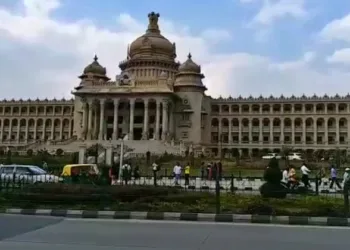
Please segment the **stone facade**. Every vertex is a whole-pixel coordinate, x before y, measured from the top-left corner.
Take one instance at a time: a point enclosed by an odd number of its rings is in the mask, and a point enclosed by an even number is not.
[[[148,140],[181,142],[218,155],[223,150],[239,149],[248,154],[255,154],[262,149],[280,149],[284,146],[307,150],[323,149],[327,150],[336,148],[347,149],[350,141],[350,96],[318,97],[273,97],[213,99],[205,94],[206,89],[201,80],[205,77],[201,72],[201,67],[194,62],[190,53],[183,64],[176,61],[176,45],[162,36],[158,26],[159,14],[153,13],[148,14],[149,24],[146,33],[135,40],[127,49],[127,58],[119,64],[122,73],[112,80],[108,77],[106,69],[100,65],[96,56],[91,64],[86,67],[80,77],[80,83],[71,93],[76,97],[71,100],[13,100],[0,102],[0,145],[21,145],[38,144],[49,141],[53,143],[62,142],[70,143],[76,140],[105,142],[118,140],[124,138],[130,141]]]

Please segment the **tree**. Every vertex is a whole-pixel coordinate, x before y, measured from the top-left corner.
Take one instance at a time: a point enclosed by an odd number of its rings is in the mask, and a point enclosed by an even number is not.
[[[32,157],[33,155],[33,150],[32,149],[28,149],[26,153],[28,157]]]
[[[56,151],[56,155],[58,156],[62,156],[64,152],[61,148],[58,148]]]

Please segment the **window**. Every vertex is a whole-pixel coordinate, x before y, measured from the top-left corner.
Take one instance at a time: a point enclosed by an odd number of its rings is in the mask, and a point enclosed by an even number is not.
[[[182,117],[183,122],[184,121],[188,121],[189,119],[189,114],[183,114]]]
[[[17,167],[15,172],[16,172],[17,175],[29,175],[31,174],[30,170],[26,167]]]
[[[182,132],[182,138],[188,138],[188,132]]]
[[[14,167],[2,167],[0,173],[3,174],[13,174],[14,170]]]

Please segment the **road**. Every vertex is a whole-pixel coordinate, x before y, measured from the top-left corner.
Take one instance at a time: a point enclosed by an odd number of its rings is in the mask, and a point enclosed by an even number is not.
[[[178,250],[182,249],[195,250],[209,250],[216,249],[225,250],[240,249],[249,250],[264,249],[275,250],[316,249],[320,250],[339,249],[346,249],[349,245],[349,238],[350,228],[331,228],[309,227],[245,224],[228,224],[175,222],[94,220],[80,219],[66,219],[43,217],[0,215],[0,249],[13,250],[25,249],[30,250],[74,250],[105,250],[109,249],[126,250]]]

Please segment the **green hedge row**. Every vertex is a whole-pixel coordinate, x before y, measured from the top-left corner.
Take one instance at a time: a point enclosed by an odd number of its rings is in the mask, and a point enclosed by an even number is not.
[[[103,209],[107,207],[112,210],[137,211],[180,212],[211,213],[215,213],[216,204],[215,195],[211,193],[201,192],[190,192],[175,188],[143,186],[113,186],[101,187],[90,185],[54,184],[42,184],[40,185],[28,186],[23,189],[16,192],[4,193],[0,194],[0,207],[43,208],[86,209]],[[343,199],[338,198],[325,197],[317,196],[309,196],[293,197],[293,199],[264,199],[259,196],[247,195],[249,196],[226,194],[221,194],[221,212],[226,213],[259,214],[268,215],[322,216],[327,216],[342,217],[344,209]]]

